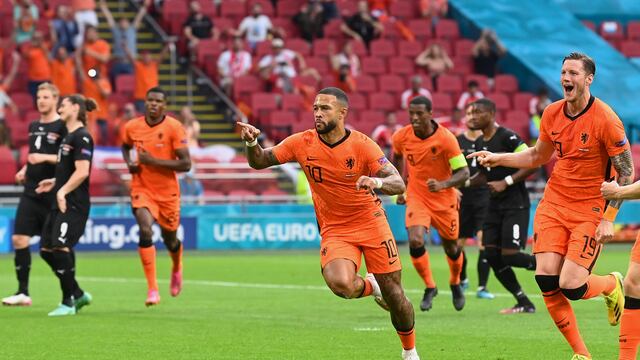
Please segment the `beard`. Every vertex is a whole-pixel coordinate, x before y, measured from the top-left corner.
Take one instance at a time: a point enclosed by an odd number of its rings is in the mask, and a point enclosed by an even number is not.
[[[335,121],[330,121],[325,125],[323,129],[319,129],[317,125],[316,126],[316,130],[318,134],[326,134],[330,132],[336,128],[337,124]]]

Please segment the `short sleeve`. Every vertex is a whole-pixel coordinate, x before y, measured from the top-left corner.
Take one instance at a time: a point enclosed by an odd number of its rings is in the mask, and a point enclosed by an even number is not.
[[[175,150],[188,147],[187,146],[188,142],[186,134],[186,132],[183,126],[179,124],[178,124],[174,126],[174,131],[172,131],[172,148]]]
[[[541,141],[548,142],[552,142],[551,138],[548,133],[548,129],[551,125],[551,120],[552,122],[551,116],[548,111],[544,110],[540,122],[539,136],[538,140]]]
[[[402,154],[404,150],[402,142],[402,135],[400,131],[396,131],[392,136],[392,153],[397,154]]]
[[[133,142],[130,136],[130,125],[129,127],[130,121],[122,125],[122,128],[120,132],[121,142],[122,140],[123,145],[131,146]]]
[[[601,139],[606,149],[608,155],[611,157],[621,154],[623,151],[628,150],[630,146],[626,136],[623,124],[616,114],[611,111],[607,116],[607,120],[601,122],[602,139]]]
[[[83,134],[74,134],[73,148],[73,157],[75,161],[82,160],[86,160],[91,161],[94,148],[93,147],[93,140],[87,132]]]
[[[460,146],[456,138],[452,135],[448,135],[446,140],[444,149],[444,153],[447,159],[452,170],[456,170],[468,166],[465,158],[461,151]]]
[[[240,32],[243,32],[248,29],[250,20],[249,18],[244,18],[241,22],[238,29],[239,29]]]
[[[301,144],[302,134],[298,133],[285,138],[282,142],[271,148],[272,151],[279,163],[281,164],[289,162],[296,160],[295,152],[297,148],[301,148],[304,146]]]
[[[383,152],[377,144],[371,139],[367,137],[363,144],[364,147],[361,156],[363,157],[363,161],[367,166],[369,170],[369,175],[374,175],[378,173],[382,167],[389,163],[389,162]]]

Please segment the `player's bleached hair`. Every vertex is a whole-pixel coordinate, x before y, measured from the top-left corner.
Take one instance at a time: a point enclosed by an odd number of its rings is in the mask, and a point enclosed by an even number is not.
[[[345,92],[342,90],[338,88],[334,87],[326,87],[319,91],[318,94],[331,95],[335,96],[340,103],[345,107],[348,107],[349,103],[348,98]]]
[[[85,126],[87,122],[87,112],[93,111],[97,109],[97,105],[96,101],[92,98],[87,98],[80,94],[75,94],[66,96],[61,100],[63,101],[66,99],[72,103],[79,106],[78,118],[79,122],[80,120]]]
[[[583,65],[583,68],[587,73],[588,76],[590,74],[595,75],[596,70],[596,66],[594,60],[586,54],[577,52],[573,52],[568,55],[564,57],[562,64],[567,60],[577,60],[581,61]]]
[[[417,105],[425,105],[426,110],[428,111],[432,111],[432,101],[428,98],[424,96],[418,96],[413,98],[410,102],[410,104]]]
[[[55,99],[59,98],[60,93],[58,88],[54,85],[52,83],[47,82],[40,84],[37,89],[37,91],[45,90],[50,91],[52,95]]]
[[[495,103],[491,100],[487,98],[481,98],[467,105],[467,107],[472,106],[477,106],[481,107],[490,112],[495,113],[496,111],[496,107]]]

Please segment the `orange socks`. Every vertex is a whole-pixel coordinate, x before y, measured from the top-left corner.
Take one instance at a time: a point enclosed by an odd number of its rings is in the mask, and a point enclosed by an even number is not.
[[[427,288],[435,288],[436,286],[430,267],[429,253],[425,251],[421,256],[417,257],[410,256],[415,269],[423,280]]]
[[[635,360],[639,344],[640,344],[640,299],[626,297],[625,304],[625,308],[622,316],[620,328],[619,343],[620,351],[619,360]]]
[[[587,299],[591,298],[596,297],[602,294],[604,295],[608,295],[615,290],[616,284],[616,279],[613,275],[609,275],[601,276],[591,274],[593,275],[589,275],[587,282],[587,290],[581,299]]]
[[[460,284],[460,275],[462,270],[464,259],[464,255],[461,251],[458,258],[454,260],[447,255],[446,258],[449,265],[450,271],[450,277],[449,281],[450,285],[455,285]]]
[[[366,297],[372,294],[373,288],[371,282],[366,278],[363,279],[364,283],[364,288],[362,294],[358,297]]]
[[[179,242],[180,245],[178,250],[174,252],[170,251],[169,252],[170,255],[172,260],[172,272],[177,272],[181,270],[182,268],[183,243]]]
[[[413,327],[411,330],[405,332],[401,331],[397,331],[398,337],[399,335],[404,350],[410,350],[415,348],[415,332]]]
[[[156,248],[153,246],[144,248],[139,246],[138,250],[145,274],[149,290],[158,290],[158,286],[156,278]]]
[[[584,355],[590,357],[590,354],[580,334],[574,312],[567,298],[562,293],[559,288],[552,291],[543,293],[544,301],[551,316],[554,322],[569,344],[575,353]]]

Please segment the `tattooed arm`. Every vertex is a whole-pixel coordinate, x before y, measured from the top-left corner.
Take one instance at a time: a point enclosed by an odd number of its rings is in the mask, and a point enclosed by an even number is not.
[[[622,203],[622,199],[618,198],[610,201],[601,221],[596,230],[596,240],[601,243],[607,242],[613,239],[613,222]],[[617,184],[624,187],[632,183],[633,181],[633,164],[630,150],[628,149],[618,155],[611,157],[611,160],[616,171],[618,173]]]
[[[266,168],[271,166],[280,164],[273,152],[271,148],[264,149],[258,144],[251,146],[247,145],[247,156],[249,165],[253,168],[258,170]],[[241,128],[241,137],[245,142],[250,143],[257,140],[257,139],[260,134],[260,130],[251,125],[239,122],[237,123]]]
[[[384,193],[388,195],[397,195],[405,193],[406,188],[403,180],[397,169],[390,163],[386,163],[376,174],[376,177],[361,176],[356,183],[356,189],[360,190],[361,189],[367,190],[373,192],[374,189],[379,189]]]

